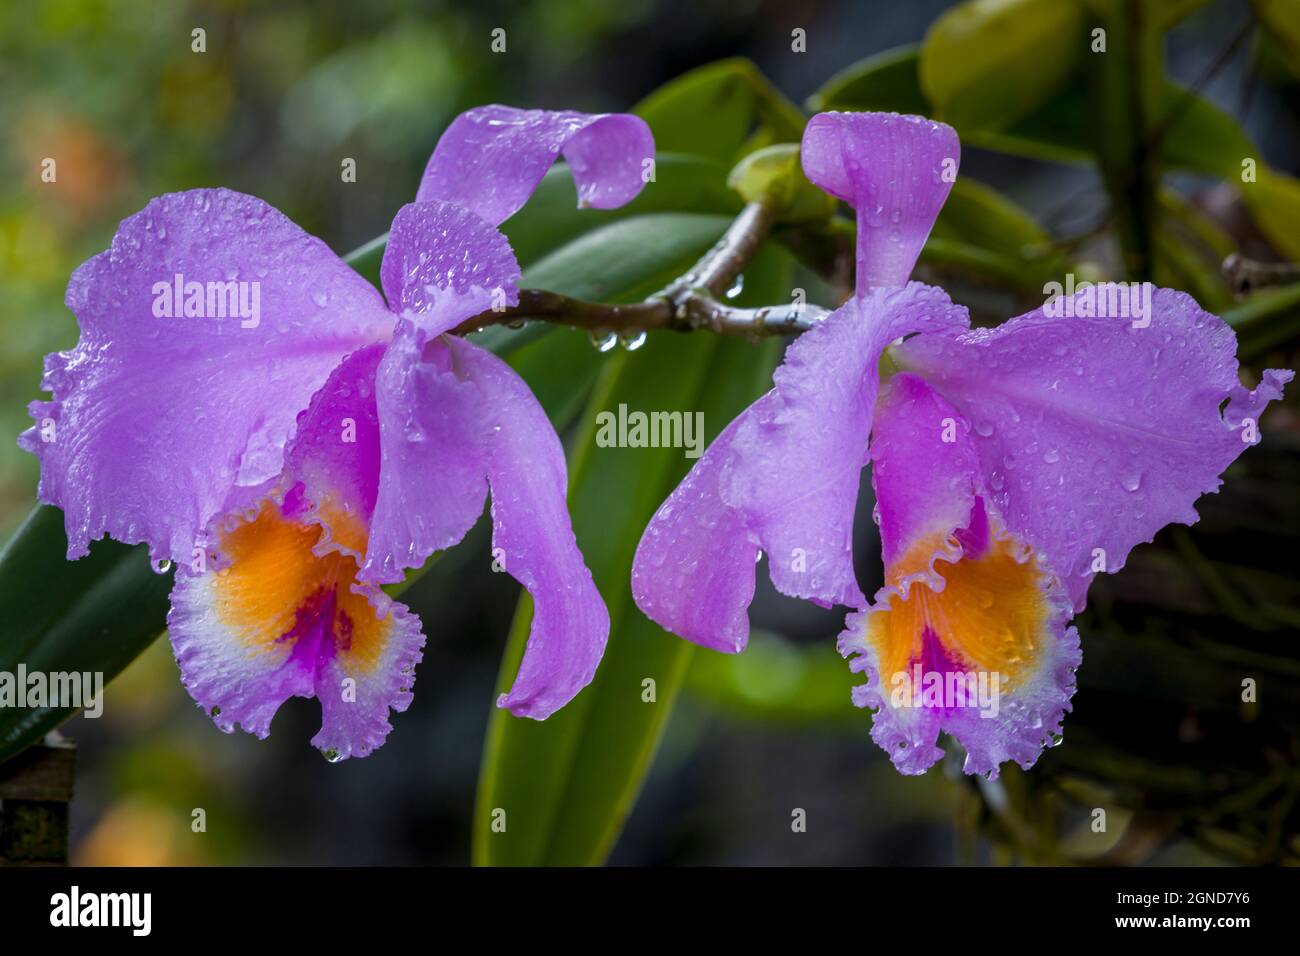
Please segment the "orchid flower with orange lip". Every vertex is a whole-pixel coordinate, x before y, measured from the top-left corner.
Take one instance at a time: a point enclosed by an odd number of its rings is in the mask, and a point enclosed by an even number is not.
[[[1233,330],[1183,293],[1159,288],[1143,321],[1046,306],[990,329],[970,329],[968,312],[941,290],[907,279],[955,179],[960,143],[951,127],[911,115],[823,113],[810,120],[802,139],[802,163],[809,180],[856,209],[857,289],[846,303],[791,344],[770,390],[728,426],[658,511],[643,536],[633,567],[633,592],[640,609],[666,629],[706,647],[733,653],[745,648],[757,556],[766,553],[776,589],[820,604],[853,606],[838,648],[868,680],[852,693],[856,705],[875,709],[872,734],[902,773],[921,774],[942,756],[938,735],[946,731],[966,749],[965,772],[992,775],[1008,760],[1027,768],[1059,733],[1074,690],[1081,649],[1071,618],[1083,608],[1092,576],[1121,569],[1130,550],[1169,523],[1197,521],[1193,501],[1221,485],[1219,475],[1255,439],[1259,415],[1294,373],[1269,369],[1253,392],[1239,385]],[[852,571],[852,530],[861,469],[871,464],[886,585],[868,602]],[[997,707],[971,706],[978,679],[997,686]],[[916,679],[934,675],[940,694],[917,693]]]
[[[498,703],[518,715],[544,719],[571,699],[593,676],[608,637],[609,615],[576,545],[565,502],[566,465],[555,430],[523,380],[492,353],[447,332],[497,303],[516,304],[520,269],[499,224],[522,206],[559,153],[565,153],[583,206],[614,208],[637,196],[654,143],[645,122],[628,114],[591,115],[487,106],[459,115],[440,139],[416,196],[394,219],[381,268],[383,296],[320,242],[261,200],[227,190],[203,189],[161,196],[121,224],[109,250],[84,263],[72,276],[66,298],[82,329],[76,348],[48,356],[43,385],[54,397],[29,406],[36,423],[19,442],[41,459],[40,500],[64,509],[70,560],[86,554],[90,541],[106,534],[127,544],[147,543],[152,560],[177,565],[168,629],[186,688],[222,730],[267,735],[276,711],[289,696],[317,697],[324,719],[312,742],[332,760],[369,754],[390,733],[389,712],[406,709],[425,638],[416,617],[378,588],[460,541],[480,516],[490,488],[494,546],[504,554],[504,567],[532,593],[536,607],[526,652],[513,687]],[[179,275],[199,285],[256,282],[263,322],[204,316],[201,295],[186,316],[154,308],[158,291]]]

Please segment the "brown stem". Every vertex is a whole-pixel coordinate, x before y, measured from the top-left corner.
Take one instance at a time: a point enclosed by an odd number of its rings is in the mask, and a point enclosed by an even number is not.
[[[798,333],[806,330],[826,314],[822,309],[801,303],[752,309],[734,307],[718,301],[741,274],[770,233],[774,219],[771,209],[760,203],[751,203],[744,208],[714,247],[681,277],[647,300],[630,304],[611,304],[591,302],[543,290],[520,289],[518,306],[480,313],[451,331],[461,335],[499,325],[515,326],[527,321],[539,320],[584,329],[596,334],[633,333],[665,329],[687,332],[705,327],[719,334],[765,335]]]

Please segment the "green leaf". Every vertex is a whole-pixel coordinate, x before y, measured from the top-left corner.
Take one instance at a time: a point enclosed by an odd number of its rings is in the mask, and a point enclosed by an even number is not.
[[[629,410],[701,412],[710,438],[767,386],[776,343],[760,345],[708,336],[656,333],[642,351],[620,355],[607,371],[588,409],[585,432],[571,460],[570,507],[579,544],[611,613],[611,636],[594,682],[563,710],[541,723],[494,711],[490,723],[480,781],[473,841],[475,863],[488,865],[597,864],[606,858],[636,797],[683,678],[694,646],[662,631],[638,612],[630,594],[630,572],[634,552],[646,523],[692,463],[679,448],[601,448],[596,445],[596,414],[627,404]],[[757,303],[787,298],[790,259],[769,243],[754,262],[742,301]],[[508,688],[519,665],[531,620],[531,603],[524,595],[503,658],[499,687]],[[656,701],[648,704],[642,697],[646,678],[655,680]],[[505,832],[493,831],[494,811],[506,813]]]
[[[1277,251],[1293,262],[1300,261],[1300,181],[1282,172],[1266,168],[1261,166],[1256,171],[1256,181],[1252,183],[1244,182],[1240,184],[1241,194],[1253,220]]]
[[[920,50],[920,84],[938,117],[962,129],[1001,129],[1031,112],[1064,86],[1076,71],[1087,48],[1082,12],[1074,0],[968,0],[941,15],[926,34]]]
[[[1300,338],[1300,282],[1284,286],[1260,290],[1222,314],[1223,320],[1233,328],[1238,338],[1238,356],[1243,361],[1250,361],[1258,358],[1273,349],[1279,348]]]
[[[918,78],[919,44],[911,44],[887,50],[851,65],[832,76],[806,103],[811,112],[833,111],[880,111],[929,116],[931,107],[921,90]]]
[[[1027,211],[996,190],[968,177],[958,177],[932,231],[932,236],[940,240],[955,241],[1018,261],[1030,287],[1037,286],[1064,271],[1064,257],[1054,249],[1050,236]]]
[[[687,73],[654,91],[635,108],[635,112],[646,120],[654,133],[657,151],[692,154],[709,158],[729,168],[745,151],[775,142],[797,142],[801,137],[805,119],[801,111],[773,86],[751,61],[741,58],[718,61]],[[769,135],[751,143],[751,136],[756,126],[763,128]]]
[[[20,663],[30,672],[102,672],[106,684],[152,642],[164,627],[172,574],[154,574],[145,550],[107,541],[92,543],[89,555],[76,562],[67,562],[62,511],[46,505],[35,508],[0,554],[0,620],[6,622],[0,636],[0,671],[16,673]],[[8,759],[51,730],[75,711],[69,707],[8,707],[0,708],[0,761]]]
[[[1005,129],[989,130],[954,121],[964,142],[980,147],[1041,160],[1082,164],[1095,162],[1096,133],[1087,118],[1086,94],[1081,76],[1028,115]],[[1175,116],[1163,136],[1163,164],[1172,168],[1235,179],[1239,176],[1242,159],[1256,154],[1249,139],[1231,117],[1209,101],[1169,81],[1164,87],[1162,116]],[[870,58],[844,70],[815,96],[820,108],[846,110],[888,110],[924,114],[930,111],[918,79],[918,47],[902,46]]]
[[[792,143],[782,143],[760,149],[744,157],[728,174],[727,185],[748,203],[764,203],[774,210],[777,221],[785,223],[829,220],[838,205],[835,199],[811,183],[804,174],[800,158],[800,146]]]

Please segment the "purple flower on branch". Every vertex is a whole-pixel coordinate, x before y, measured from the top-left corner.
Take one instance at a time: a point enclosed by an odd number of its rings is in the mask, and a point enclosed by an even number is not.
[[[405,710],[424,639],[418,620],[379,589],[465,536],[491,492],[494,548],[536,601],[532,629],[516,681],[499,703],[516,714],[544,720],[591,680],[608,636],[608,613],[576,546],[565,503],[566,467],[558,436],[526,384],[502,360],[449,332],[481,311],[518,302],[519,267],[498,225],[521,207],[559,153],[566,154],[583,205],[609,209],[631,200],[642,188],[642,163],[654,154],[649,129],[637,117],[520,110],[491,105],[459,116],[438,142],[414,201],[397,212],[381,267],[383,296],[317,240],[261,200],[226,190],[206,189],[161,196],[122,223],[109,250],[81,265],[70,281],[66,300],[82,328],[76,348],[47,357],[43,386],[54,398],[29,406],[36,423],[19,442],[41,459],[40,500],[64,509],[70,560],[85,555],[90,541],[106,534],[128,544],[147,542],[153,560],[178,566],[168,625],[185,686],[224,731],[241,728],[265,738],[276,710],[290,696],[318,697],[324,722],[312,742],[334,759],[371,753],[389,733],[388,710]],[[260,316],[254,322],[204,317],[203,285],[253,283]],[[160,286],[190,287],[177,275],[196,283],[193,302],[156,308]]]
[[[853,692],[857,705],[876,709],[872,733],[902,773],[922,773],[942,755],[937,735],[947,731],[965,747],[967,773],[993,774],[1008,759],[1028,768],[1057,732],[1071,699],[1081,650],[1071,620],[1097,571],[1119,571],[1131,549],[1171,522],[1195,523],[1194,500],[1220,486],[1219,474],[1257,437],[1257,418],[1293,374],[1270,369],[1254,392],[1239,385],[1234,332],[1183,293],[1160,288],[1141,323],[1080,308],[1041,308],[991,329],[970,329],[968,313],[940,290],[907,279],[955,178],[960,146],[953,129],[915,116],[826,113],[812,118],[802,140],[802,163],[810,180],[856,209],[858,286],[850,300],[791,345],[769,391],[727,427],[660,509],[644,534],[633,568],[633,593],[640,608],[663,627],[708,648],[737,653],[746,645],[757,554],[767,553],[772,582],[781,592],[826,606],[854,606],[838,648],[868,680]],[[877,501],[886,585],[869,603],[854,578],[851,543],[860,472],[869,462]]]

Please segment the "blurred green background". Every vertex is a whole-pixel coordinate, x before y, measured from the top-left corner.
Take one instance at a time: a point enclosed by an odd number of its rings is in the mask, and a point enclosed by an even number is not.
[[[594,111],[627,109],[682,72],[727,56],[748,56],[796,104],[818,92],[836,72],[876,53],[919,41],[947,2],[556,0],[527,6],[504,2],[175,2],[48,0],[0,6],[0,436],[0,540],[9,535],[33,504],[37,467],[11,440],[26,426],[25,402],[37,397],[41,356],[77,340],[62,291],[74,266],[106,247],[119,221],[159,193],[216,184],[259,195],[343,253],[380,234],[412,193],[437,136],[456,112],[485,102]],[[1116,862],[1270,862],[1297,857],[1298,596],[1294,578],[1300,440],[1292,397],[1191,535],[1177,528],[1139,551],[1121,577],[1101,583],[1083,620],[1084,666],[1066,740],[1027,775],[1011,770],[995,785],[967,780],[951,765],[903,779],[868,738],[869,717],[847,703],[852,678],[833,648],[842,617],[775,596],[761,575],[754,646],[736,660],[698,653],[645,791],[611,859],[613,863],[832,864],[1106,860]],[[73,719],[64,730],[80,744],[78,795],[73,804],[74,863],[463,863],[469,859],[470,823],[490,701],[518,587],[491,572],[483,524],[406,595],[430,635],[412,707],[377,754],[331,767],[308,744],[319,705],[294,699],[281,712],[269,741],[220,734],[185,695],[165,641],[157,643],[111,687],[102,720]],[[1152,4],[1192,13],[1167,36],[1166,69],[1236,119],[1275,169],[1297,172],[1296,51],[1258,29],[1246,2]],[[981,149],[965,143],[961,176],[995,187],[1038,218],[1051,251],[1106,271],[1117,255],[1104,239],[1107,180],[1095,170]],[[1235,280],[1217,267],[1229,247],[1264,262],[1288,257],[1254,225],[1231,188],[1195,171],[1175,177],[1166,201],[1183,230],[1200,236],[1160,258],[1156,277],[1189,290],[1216,312],[1234,305]],[[987,322],[1041,302],[1032,269],[1011,282],[946,254],[940,241],[918,275],[945,285]],[[1276,675],[1262,713],[1230,704],[1241,673]],[[1295,367],[1294,327],[1259,344],[1253,358]],[[880,575],[868,519],[857,551],[868,594]],[[1089,128],[1097,141],[1122,139],[1125,116]],[[1088,829],[1093,806],[1111,808],[1107,834]],[[39,181],[43,157],[59,156],[58,184]],[[342,159],[356,159],[358,183],[340,183]],[[807,54],[791,52],[792,29],[807,30]],[[207,833],[191,833],[191,811],[207,810]],[[491,52],[493,28],[507,29],[507,52]],[[191,53],[192,29],[206,30],[206,54]],[[794,809],[807,811],[807,833],[791,832]]]

